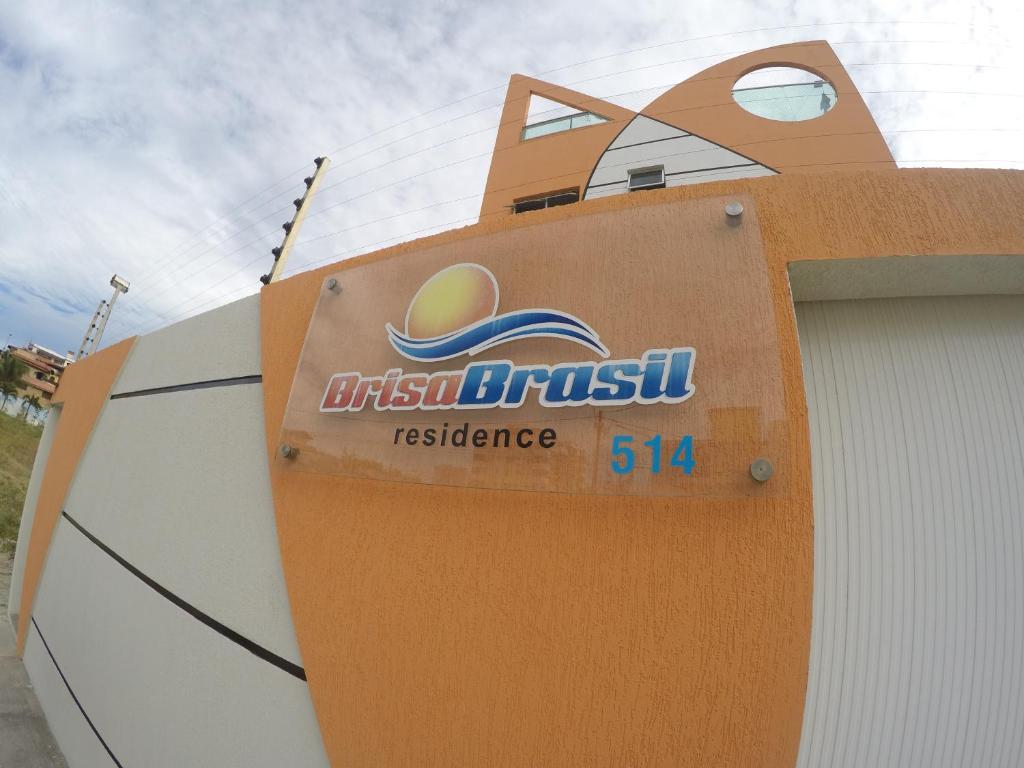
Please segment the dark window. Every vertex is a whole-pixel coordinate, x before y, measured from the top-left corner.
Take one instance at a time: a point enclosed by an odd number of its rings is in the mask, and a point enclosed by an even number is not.
[[[547,208],[579,202],[579,188],[571,190],[564,191],[527,199],[515,202],[513,206],[513,212],[517,214]]]
[[[633,170],[629,172],[629,190],[632,191],[636,190],[661,188],[665,187],[664,167],[662,167]]]

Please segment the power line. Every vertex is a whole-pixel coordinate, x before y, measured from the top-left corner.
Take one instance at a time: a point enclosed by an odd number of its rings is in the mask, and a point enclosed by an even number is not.
[[[824,22],[761,28],[727,33],[722,33],[662,43],[622,52],[605,55],[546,71],[543,75],[620,56],[652,50],[675,45],[737,35],[781,31],[787,31],[795,29],[841,26],[883,25],[887,26],[908,25],[921,25],[954,26],[960,28],[981,28],[1000,29],[998,25],[951,22],[934,20],[908,21],[866,20],[862,21]]]
[[[490,153],[481,153],[483,154],[473,156],[448,163],[425,171],[376,188],[359,195],[352,197],[328,207],[329,208],[372,195],[385,189],[406,184],[408,181],[470,160],[488,156]],[[976,130],[980,132],[998,131],[1015,132],[1020,130],[1011,128],[1003,129],[915,129],[897,130],[882,132],[888,134],[917,133],[935,133],[971,131]],[[272,231],[254,240],[250,241],[228,253],[222,256],[216,260],[200,268],[198,271],[202,271],[224,261],[231,256],[244,250],[250,246],[255,244],[274,234]],[[385,217],[379,221],[387,220],[414,213],[431,208],[462,201],[476,197],[482,196],[482,193],[478,194],[441,202],[429,205],[423,208],[404,212]],[[583,173],[591,170],[588,168],[575,171],[569,171],[547,179],[540,179],[534,180],[538,182],[560,178],[575,173]],[[334,232],[298,243],[297,245],[301,245],[330,236],[343,233],[346,229]],[[773,140],[760,140],[736,145],[733,149],[748,146],[765,143]],[[798,138],[812,138],[821,136],[836,135],[829,132],[829,134],[808,134]],[[351,226],[349,229],[355,229],[379,222],[373,221]],[[151,298],[156,298],[167,293],[167,289],[163,289],[157,293],[151,295]],[[521,185],[516,185],[511,187],[492,190],[492,192],[508,191],[510,189],[514,189]],[[657,159],[666,159],[675,155],[686,154],[689,153],[672,153],[663,156]],[[321,210],[310,214],[311,217],[327,210],[322,208]],[[905,162],[930,162],[922,160],[908,160]],[[124,321],[128,320],[127,316],[121,315]],[[229,278],[242,270],[240,270],[227,277]],[[141,310],[131,313],[137,317],[137,313]],[[684,111],[686,110],[673,110],[673,112]],[[980,95],[990,95],[988,94],[977,94]],[[247,263],[243,269],[249,265]],[[288,274],[294,274],[293,271]]]
[[[396,239],[400,240],[411,235],[424,233],[434,229],[451,227],[461,224],[476,221],[477,217],[473,216],[453,221],[437,224],[400,234],[371,244],[358,246],[353,251],[386,243]],[[246,269],[264,258],[261,254],[260,256],[247,263],[244,267],[221,280],[211,285],[182,304],[178,308],[193,301],[206,293],[240,274]],[[167,323],[172,323],[179,319],[184,318],[204,307],[222,300],[224,297],[215,297],[210,300],[171,317],[158,313]],[[139,333],[145,333],[151,330],[144,327]],[[149,325],[155,327],[160,325],[159,320],[155,324],[151,322]],[[243,292],[252,290],[243,287]],[[236,289],[235,294],[240,293]]]
[[[289,271],[286,277],[318,267],[362,250],[440,228],[446,228],[475,221],[477,217],[473,216],[439,224],[435,224],[409,231],[377,241],[363,244],[339,251],[323,259],[297,267]],[[208,286],[180,304],[175,309],[181,309],[237,276],[264,257],[261,254],[219,281]],[[226,297],[220,296],[184,310],[178,313],[150,311],[166,322],[170,323],[196,312],[204,307],[222,300]],[[837,161],[833,163],[811,163],[787,167],[793,168],[815,166],[860,166],[870,162],[883,162],[889,158],[881,158],[874,161]],[[957,162],[1017,163],[1022,160],[911,160],[897,160],[897,162],[932,163],[944,162],[948,163]],[[466,198],[458,198],[418,209],[387,217],[384,220],[455,202],[459,202]],[[140,332],[147,332],[161,324],[161,320],[155,318],[146,324]],[[909,129],[900,133],[933,132],[942,132],[947,129]],[[670,157],[693,154],[694,150],[667,154],[654,159],[666,159]],[[550,179],[560,178],[571,173],[583,173],[591,169],[587,168],[560,174]],[[810,134],[800,138],[837,135],[831,134]],[[753,141],[736,147],[767,142],[765,141]],[[378,222],[365,222],[361,225],[354,225],[352,229]],[[844,135],[856,135],[869,132],[852,132]],[[1004,129],[1008,131],[1015,131],[1020,129]],[[540,179],[536,181],[544,181],[548,179]]]
[[[864,20],[810,23],[795,25],[786,25],[739,30],[676,40],[615,52],[538,72],[530,76],[536,79],[558,72],[596,62],[672,46],[743,35],[822,27],[884,25],[888,27],[905,25],[932,26],[953,26],[959,28],[981,28],[1000,29],[998,25],[952,22],[933,20],[909,21],[894,21]],[[448,108],[507,86],[507,80],[496,85],[473,94],[431,109],[381,129],[335,149],[326,154],[332,155],[420,118]],[[935,43],[948,41],[911,41],[909,42]],[[869,40],[866,44],[877,44]],[[727,53],[714,55],[731,55]],[[749,52],[745,50],[738,53]],[[853,43],[859,41],[847,41]]]
[[[477,154],[441,165],[374,188],[368,191],[325,206],[309,214],[308,219],[318,216],[330,210],[387,189],[394,188],[414,179],[478,159],[495,156],[503,152],[518,149],[518,145]],[[373,168],[353,175],[324,188],[324,192],[345,183],[377,171],[381,168],[416,155],[422,154],[460,139],[479,133],[494,131],[493,126],[459,136],[377,165]],[[1024,98],[1024,94],[1013,94],[960,91],[947,91],[875,90],[860,92],[875,95],[891,94],[905,94],[966,95],[988,97],[992,96],[1018,98]],[[699,110],[712,106],[723,106],[732,102],[718,102],[713,104],[687,107],[649,115],[653,117],[669,114],[677,114],[688,111]],[[788,98],[780,95],[776,100]],[[499,123],[498,130],[504,123]]]
[[[345,160],[346,165],[364,159],[374,153],[422,134],[484,112],[503,107],[504,102],[494,104],[448,119],[372,148],[361,154]],[[324,192],[384,167],[456,141],[495,130],[494,126],[487,126],[386,161],[370,169],[345,178],[322,188]],[[566,83],[559,87],[567,87],[617,76],[632,72],[676,64],[740,54],[745,51],[729,51],[674,60],[625,70],[621,70]],[[998,65],[953,64],[941,62],[867,62],[847,65],[859,67],[908,65],[913,66],[954,66],[970,68],[1009,69]],[[909,41],[870,40],[866,41],[840,41],[832,45],[870,45],[884,43],[939,43],[948,41]],[[634,90],[606,96],[592,97],[601,100],[653,90],[659,87],[669,88],[681,83],[675,82],[667,85]],[[701,82],[721,79],[732,79],[732,75],[702,78]],[[543,111],[537,114],[553,112],[556,108]],[[811,46],[817,43],[808,42],[799,45]],[[500,129],[505,123],[499,122],[496,127]]]
[[[603,74],[575,81],[570,84],[576,85],[626,74],[682,63],[686,63],[708,57],[704,56],[671,60]],[[833,46],[848,45],[907,44],[920,44],[949,43],[954,41],[876,40],[864,41],[839,41],[829,44]],[[967,66],[976,67],[980,65],[969,65],[958,63],[936,62],[866,62],[868,63],[850,64],[841,63],[845,67],[855,66],[908,65],[942,66],[959,67]],[[701,82],[709,81],[717,79],[733,79],[732,75],[709,78],[700,78]],[[982,65],[986,68],[997,69],[1010,69],[997,65]],[[814,45],[815,43],[808,42],[800,45]],[[785,68],[785,64],[780,64],[776,67]],[[743,51],[738,51],[735,55],[740,55]],[[723,55],[734,55],[732,52]]]
[[[346,228],[296,242],[295,247],[318,241],[357,229],[401,217],[452,204],[482,197],[484,193],[476,193],[466,196],[447,200],[427,205],[417,209],[404,211],[387,216],[353,225]]]
[[[483,197],[485,192],[441,201],[415,209],[403,211],[395,214],[351,225],[345,228],[322,234],[296,243],[296,247],[319,241],[368,226],[404,216],[422,212],[434,208]],[[902,129],[879,132],[883,134],[931,133],[995,132],[1024,133],[1024,128],[944,128],[940,129]],[[870,135],[873,131],[818,134],[811,134],[795,138],[800,139],[827,137]],[[771,139],[757,140],[734,145],[728,148],[750,146],[781,141],[791,141],[795,137],[786,137],[779,139]],[[647,158],[652,161],[671,157],[708,151],[707,148]],[[567,175],[585,172],[590,169],[579,171],[572,171],[559,174],[555,176],[536,180],[537,182],[560,179]],[[623,163],[602,166],[606,168],[622,167],[635,165],[635,160]],[[517,185],[495,189],[490,192],[500,192],[513,190],[523,186]]]
[[[152,267],[151,271],[136,280],[140,279],[145,280],[158,272],[162,264],[168,263],[175,258],[186,253],[199,243],[194,243],[188,247],[183,246],[202,235],[221,222],[226,222],[237,211],[245,207],[248,203],[280,185],[302,171],[304,167],[287,174],[235,206],[199,230],[195,232],[168,252]],[[284,193],[283,191],[278,193],[271,198],[243,212],[243,214],[256,210]]]
[[[682,58],[634,68],[609,72],[559,85],[559,87],[567,87],[635,72],[669,65],[742,54],[748,52],[744,50],[720,52],[698,56]],[[373,148],[362,154],[345,161],[349,163],[366,157],[370,154],[435,129],[490,110],[502,107],[505,102],[499,102],[449,119],[424,128]],[[845,65],[859,67],[884,65],[891,66],[940,66],[997,69],[1010,69],[996,65],[985,65],[938,62],[868,62]],[[889,44],[944,44],[948,43],[973,44],[969,41],[921,40],[883,40],[840,41],[832,43],[830,45],[866,45]],[[816,42],[796,43],[792,47],[816,45]],[[714,78],[702,78],[702,81],[717,79],[723,79],[730,76],[722,76]],[[650,88],[625,93],[620,95],[641,92]],[[615,96],[593,97],[605,100]],[[663,87],[671,87],[680,83],[678,81]],[[473,133],[487,132],[488,128]],[[546,110],[538,114],[542,114],[555,110]],[[372,136],[380,133],[388,129],[383,129]],[[336,184],[324,188],[325,191]]]
[[[245,271],[249,266],[263,257],[259,256],[247,263],[218,282],[212,285],[178,305],[180,309],[211,290]],[[1013,163],[1022,162],[1018,160],[927,160],[919,159],[897,160],[897,162],[930,163],[965,163],[969,162],[978,163]],[[310,264],[306,264],[289,271],[290,275],[317,265],[329,262],[345,255],[353,250],[359,250],[375,243],[361,245],[354,249],[345,250],[334,254],[326,259]],[[900,131],[890,131],[886,133],[934,133],[952,131],[956,132],[970,129],[908,129]],[[399,239],[441,226],[447,226],[447,224],[433,225],[424,229],[415,230],[378,242],[387,242],[394,239]],[[867,161],[838,161],[834,163],[814,163],[815,166],[823,165],[827,166],[862,165]],[[562,178],[566,175],[578,173],[585,173],[591,169],[585,168],[567,172],[545,179],[538,179],[537,182]],[[424,207],[423,210],[467,199],[481,195],[475,195],[464,198],[458,198]],[[692,154],[693,150],[687,152],[669,153],[655,159],[667,159],[673,156]],[[765,143],[779,140],[759,140],[738,145],[735,148],[751,145]],[[416,209],[384,218],[387,219],[397,218],[402,215],[408,215],[422,210]],[[836,134],[808,134],[800,138],[811,138]],[[150,312],[166,319],[168,314],[149,309]],[[351,229],[359,228],[377,222],[363,222],[362,224],[354,225]],[[507,191],[517,187],[511,187],[493,190],[494,192]],[[468,219],[463,219],[454,223],[462,223],[477,219],[472,217]],[[1018,131],[1021,129],[996,129],[1011,132]],[[853,132],[845,135],[854,135],[868,132]],[[194,308],[183,313],[187,314],[197,308]],[[803,167],[798,165],[788,167]],[[217,300],[216,298],[206,304]],[[983,131],[988,129],[978,129]]]
[[[374,172],[386,165],[390,165],[431,150],[475,135],[492,132],[493,127],[488,127],[439,142],[430,146],[384,162],[371,169],[352,175],[333,184],[326,186],[323,192]],[[225,243],[233,239],[239,235],[256,227],[260,223],[291,209],[284,207],[266,215],[231,234],[194,255],[184,262],[172,268],[175,272],[179,272],[197,259],[215,250]],[[570,84],[571,85],[615,76],[627,72],[653,68],[702,59],[733,55],[744,51],[736,51],[732,52],[723,52],[701,56],[684,58],[636,68],[629,70],[622,70],[584,79]],[[435,125],[431,126],[388,143],[371,149],[359,156],[349,159],[349,163],[362,159],[382,149],[413,137],[419,134],[457,121],[481,112],[503,105],[497,104],[456,117]],[[854,63],[843,66],[853,67],[874,66],[884,65],[889,66],[952,66],[997,69],[1001,67],[990,65],[962,64],[953,64],[941,62],[867,62],[863,63]],[[850,44],[857,45],[907,43],[944,43],[952,41],[937,41],[903,40],[899,41],[885,40],[870,40],[866,41],[842,41],[833,44],[838,45],[846,45]],[[634,94],[663,87],[671,87],[677,83],[672,83],[664,86],[649,87],[596,98],[606,99],[618,96]],[[327,206],[316,212],[310,214],[311,217],[318,214],[367,195],[361,195],[354,198],[348,198],[340,202]],[[160,273],[159,266],[139,279],[144,282],[148,278]],[[250,242],[228,255],[231,255],[258,241],[270,237],[270,232],[257,240]],[[266,189],[268,190],[293,176],[297,172],[292,172]],[[989,94],[1016,97],[1020,94]],[[166,264],[170,262],[175,256],[173,255],[162,263]],[[833,22],[826,25],[841,25],[845,22]],[[662,45],[658,45],[639,50],[646,50],[650,48],[665,47]],[[484,153],[474,157],[474,159],[493,153]],[[559,70],[569,68],[575,65],[569,65],[558,68]],[[964,95],[969,92],[950,92],[959,95]],[[724,35],[714,35],[699,39],[705,39],[709,37],[719,37]],[[823,25],[797,25],[798,27],[807,26],[821,26]],[[873,92],[869,91],[865,93],[882,93],[879,91]],[[248,199],[251,200],[260,195],[258,194]],[[928,93],[940,93],[937,91],[928,91]],[[170,275],[160,275],[166,279]],[[467,162],[468,158],[458,162]],[[385,188],[397,185],[385,185]],[[497,128],[502,127],[500,121]],[[450,164],[445,167],[450,167],[455,164]],[[904,93],[913,93],[911,90]],[[264,205],[267,201],[256,207]],[[814,43],[806,43],[807,46]],[[969,95],[975,95],[972,91]],[[680,43],[687,41],[676,41]],[[954,41],[958,42],[968,42],[966,41]],[[224,260],[219,258],[218,262]],[[664,44],[672,45],[677,43]]]
[[[252,222],[207,248],[165,271],[153,271],[150,276],[157,274],[166,281],[167,285],[157,291],[152,297],[161,296],[176,287],[175,283],[171,280],[172,275],[177,274],[203,256],[216,250],[226,243],[240,235],[255,228],[263,222],[292,210],[292,204],[278,209]],[[204,271],[210,267],[225,260],[231,256],[267,239],[277,233],[275,229],[245,243],[231,251],[195,270],[193,274]],[[136,283],[144,282],[144,277]],[[283,192],[274,197],[280,196]]]
[[[888,27],[899,26],[950,26],[958,28],[1000,29],[998,25],[932,20],[894,21],[862,20],[856,21],[818,22],[795,25],[783,25],[717,33],[654,44],[638,48],[615,52],[542,71],[533,76],[540,77],[609,59],[684,44],[751,34],[818,28],[884,25]],[[303,170],[303,165],[246,199],[175,247],[155,269],[142,276],[142,280],[150,279],[164,265],[195,247],[196,243],[181,251],[183,247],[251,202]],[[333,150],[330,154],[342,151],[408,123],[504,87],[504,82],[497,85],[407,118]],[[992,48],[991,43],[981,43],[976,41],[920,40],[840,41],[833,45],[855,45],[904,43],[927,44],[985,44]],[[581,83],[624,73],[620,71],[575,81]],[[681,63],[684,59],[636,68],[643,69]],[[460,119],[494,108],[500,103],[455,119]],[[692,60],[732,54],[720,53],[694,58]],[[423,130],[432,130],[452,121],[446,121]],[[397,140],[404,141],[421,132],[416,132]],[[261,207],[270,201],[265,201],[251,210]],[[370,150],[378,151],[389,144]]]
[[[219,263],[221,263],[232,256],[277,234],[280,228],[276,227],[272,230],[246,242],[233,250],[195,269],[190,275],[193,276],[205,271]],[[197,255],[192,259],[177,266],[164,276],[170,281],[171,273],[180,273],[184,268],[203,255],[217,249],[218,244]],[[154,293],[150,294],[150,298],[155,298],[163,295],[177,287],[175,283],[169,281],[165,286],[157,289]],[[291,210],[291,205],[267,216],[238,232],[248,231],[264,221],[285,211]]]
[[[322,191],[324,192],[348,182],[377,171],[381,168],[458,141],[476,135],[493,131],[496,127],[490,126],[482,129],[457,136],[387,161],[376,166],[372,169],[355,174],[325,187]],[[210,246],[185,262],[171,269],[175,272],[179,272],[198,258],[217,249],[220,245],[233,239],[239,235],[254,228],[260,223],[290,210],[290,207],[286,206],[275,211],[246,226],[220,241]],[[904,90],[887,90],[873,91],[867,90],[860,93],[877,95],[886,94],[935,94],[985,96],[996,96],[1014,98],[1021,98],[1024,94],[988,93],[968,91]],[[847,66],[910,65],[919,66],[946,66],[945,64],[930,62],[867,62],[845,65]],[[371,193],[365,194],[343,200],[327,206],[308,215],[312,217],[366,196]],[[273,231],[249,242],[212,263],[215,264],[255,243],[272,236]],[[670,86],[657,86],[600,97],[594,97],[604,99],[656,89]],[[494,152],[484,153],[443,166],[442,169],[473,159],[477,159],[506,150],[495,150]],[[372,191],[377,191],[399,185],[417,176],[412,176],[384,186]],[[975,68],[984,67],[988,65],[962,64],[956,66]],[[360,157],[364,157],[382,148],[377,147]],[[685,110],[675,110],[661,114],[673,114]],[[503,123],[499,123],[497,127],[499,130]],[[707,106],[718,106],[722,104],[716,104]]]
[[[541,76],[553,72],[560,71],[596,61],[648,50],[670,46],[692,41],[709,39],[719,37],[725,37],[756,32],[790,29],[829,26],[850,26],[860,24],[876,24],[884,22],[865,21],[867,22],[828,22],[800,25],[788,25],[780,27],[764,28],[756,30],[747,30],[706,36],[684,40],[674,41],[616,53],[583,61],[573,64],[565,65],[540,73]],[[422,173],[412,175],[398,181],[346,200],[311,214],[315,215],[328,209],[369,195],[381,190],[403,184],[412,179],[420,177],[470,160],[493,155],[493,153],[483,153],[483,154],[446,164],[438,168],[430,169]],[[334,151],[336,152],[355,145],[393,128],[413,121],[425,115],[465,101],[498,88],[504,87],[504,83],[498,86],[458,100],[442,107],[438,107],[416,116],[407,119],[362,138],[356,142],[351,143]],[[924,40],[903,40],[897,41],[887,40],[869,41],[845,41],[834,43],[834,45],[860,45],[883,44],[904,44],[908,43],[923,44],[981,44],[972,41]],[[689,60],[718,57],[731,54],[727,53],[718,53],[705,56],[659,63],[636,68],[632,70],[623,70],[581,80],[576,82],[587,82],[613,76],[638,69],[646,69],[658,67]],[[870,62],[862,64],[848,64],[847,67],[860,66],[876,66],[883,63],[887,65],[928,66],[978,66],[995,69],[999,67],[984,65],[972,65],[952,64],[936,62]],[[474,134],[490,131],[494,128],[487,128],[482,130],[444,141],[427,148],[391,161],[396,162],[439,146],[445,145]],[[405,141],[422,131],[403,137],[397,141],[376,147],[357,157],[348,159],[350,163],[363,158],[374,152],[378,151],[399,141]],[[208,248],[194,256],[197,258],[216,249],[232,238],[254,226],[250,225]],[[925,21],[927,22],[898,22],[902,24],[930,24],[956,26],[993,26],[991,25],[981,25],[961,24],[954,22]],[[294,175],[297,171],[281,179],[237,206],[236,209],[243,207],[247,203]],[[270,232],[257,240],[249,242],[214,262],[215,264],[257,242],[270,236]],[[477,113],[484,110],[476,110],[478,111],[449,120],[422,130],[432,130],[455,121]],[[979,94],[975,92],[949,92],[960,94],[1020,97],[1020,94]],[[649,90],[654,90],[659,87],[671,87],[674,83],[667,86],[656,86],[625,93],[637,93]],[[932,91],[895,91],[892,93],[937,93]],[[284,208],[260,219],[262,221],[289,209]],[[365,174],[363,173],[346,179],[332,186],[337,186]],[[397,214],[389,218],[396,218],[401,215],[408,214]],[[485,109],[491,109],[502,104],[498,104]],[[439,203],[428,207],[439,207]],[[882,91],[870,92],[871,93],[886,93]],[[269,201],[260,204],[257,208],[269,202]],[[924,161],[907,161],[911,162],[926,162]],[[195,260],[190,258],[189,263]]]
[[[323,193],[354,180],[378,171],[382,168],[455,142],[478,135],[492,132],[511,122],[519,122],[517,119],[512,121],[500,122],[495,126],[489,126],[454,137],[377,164],[372,168],[353,174],[323,188]],[[894,93],[911,94],[918,94],[922,93],[933,94],[986,96],[995,96],[1017,98],[1024,96],[1024,94],[987,93],[968,91],[941,91],[937,90],[917,91],[908,90],[900,91],[866,90],[859,93],[876,94]],[[901,62],[885,63],[868,62],[848,65],[859,67],[900,64],[906,64],[916,66],[947,66],[941,63],[921,62]],[[619,96],[630,95],[664,87],[672,87],[678,83],[673,83],[663,86],[655,86],[593,98],[605,100]],[[354,198],[347,198],[341,201],[321,208],[317,211],[310,214],[310,217],[360,198],[364,195]],[[495,154],[514,148],[504,148],[467,158],[460,162]],[[363,159],[389,144],[374,148],[355,158],[351,158],[348,162]],[[956,66],[971,68],[984,67],[988,65],[962,64]],[[705,80],[725,79],[721,77],[707,78]],[[730,102],[723,103],[703,106],[719,106]],[[555,109],[550,109],[537,114],[555,111]],[[387,188],[395,185],[389,184],[380,189]],[[397,141],[402,141],[410,137],[405,137]],[[432,130],[436,126],[423,130]]]
[[[292,276],[325,265],[350,253],[369,247],[379,243],[370,243],[335,253],[324,259],[297,267],[290,271],[285,277]],[[1024,162],[1024,158],[1020,159],[1006,160],[912,160],[897,159],[893,162],[934,163],[1019,163]],[[811,163],[786,166],[790,168],[828,166],[862,166],[867,164],[888,161],[888,157],[884,159],[857,161],[839,161],[831,163]],[[381,243],[394,239],[398,239],[434,227],[429,227],[423,230],[418,230],[381,241]],[[584,171],[568,172],[550,179],[560,178],[571,173],[586,172]],[[473,218],[460,220],[451,224],[475,220]],[[654,159],[663,159],[668,156],[662,156]]]

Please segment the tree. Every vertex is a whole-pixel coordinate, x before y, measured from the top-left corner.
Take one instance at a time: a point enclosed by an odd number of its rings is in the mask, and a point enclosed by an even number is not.
[[[18,387],[23,377],[28,371],[28,366],[8,351],[5,351],[0,357],[0,383],[7,383],[14,387]]]
[[[12,383],[8,381],[0,380],[0,397],[2,397],[2,403],[0,403],[0,411],[6,408],[7,403],[10,398],[17,395],[17,387]]]
[[[24,412],[24,419],[27,421],[30,414],[35,415],[42,408],[40,400],[38,395],[30,395],[32,396],[25,397],[21,406]]]
[[[0,404],[0,410],[5,409],[10,397],[16,396],[21,385],[22,377],[27,373],[28,369],[24,362],[15,357],[10,351],[6,350],[0,356],[0,397],[2,397],[2,404]]]

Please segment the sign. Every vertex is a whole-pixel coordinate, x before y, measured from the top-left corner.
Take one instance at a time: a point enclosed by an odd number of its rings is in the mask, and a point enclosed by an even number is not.
[[[533,390],[544,407],[593,405],[603,407],[630,404],[681,403],[692,395],[691,373],[695,352],[691,347],[646,350],[641,358],[518,366],[508,360],[473,363],[458,371],[448,370],[427,374],[395,368],[375,377],[358,372],[335,373],[328,382],[319,410],[323,413],[361,411],[369,405],[378,411],[519,408]],[[403,333],[388,323],[385,327],[391,345],[400,355],[417,362],[435,362],[463,356],[473,356],[502,345],[540,337],[577,344],[605,359],[610,354],[592,329],[575,316],[552,309],[524,309],[496,315],[499,294],[497,280],[487,268],[477,264],[465,263],[444,268],[421,286],[409,306]]]
[[[470,238],[353,267],[333,274],[343,290],[321,289],[288,404],[280,441],[298,449],[282,466],[295,471],[322,472],[387,481],[571,493],[722,494],[749,491],[749,460],[771,452],[772,431],[785,430],[784,404],[766,271],[751,203],[741,228],[726,225],[723,201],[700,200],[577,217]],[[712,271],[687,269],[687,262],[715,265]]]

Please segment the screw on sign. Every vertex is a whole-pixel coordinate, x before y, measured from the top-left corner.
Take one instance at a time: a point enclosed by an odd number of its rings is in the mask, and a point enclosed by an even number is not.
[[[774,470],[770,461],[765,458],[761,457],[754,460],[750,466],[750,472],[752,477],[758,482],[762,483],[767,481],[772,475]]]
[[[744,209],[742,204],[737,201],[731,201],[725,207],[725,211],[727,218],[727,223],[732,226],[738,226],[741,221]]]

